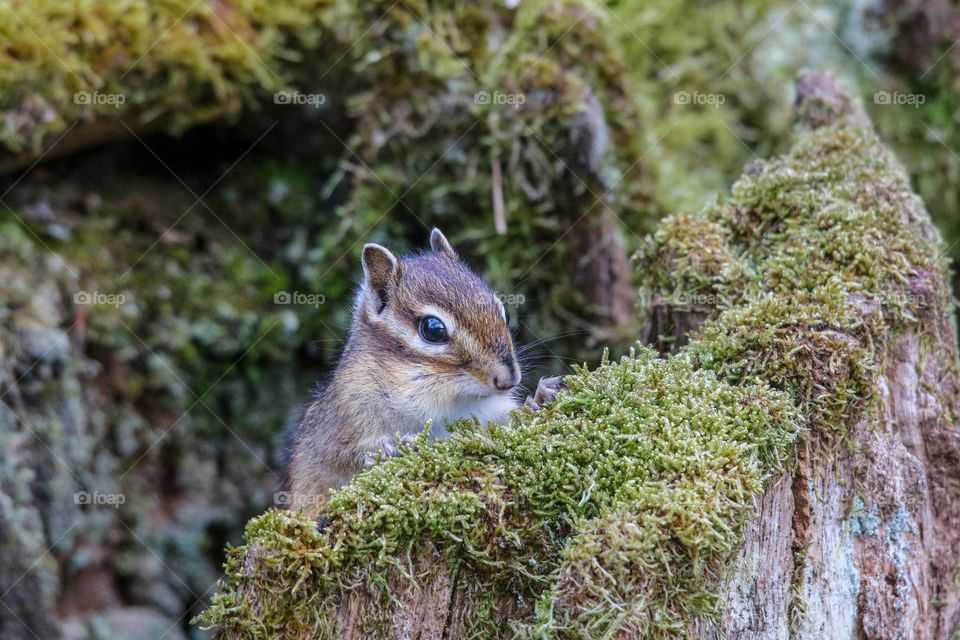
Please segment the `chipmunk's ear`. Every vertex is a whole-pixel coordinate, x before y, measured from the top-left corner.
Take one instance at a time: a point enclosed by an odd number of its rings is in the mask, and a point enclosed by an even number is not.
[[[391,287],[398,270],[398,262],[395,256],[386,248],[377,244],[366,244],[363,249],[362,256],[362,261],[367,289],[375,299],[378,312],[382,311],[387,302]]]
[[[430,246],[433,251],[447,256],[456,260],[457,256],[454,250],[446,238],[438,228],[433,228],[430,237]]]

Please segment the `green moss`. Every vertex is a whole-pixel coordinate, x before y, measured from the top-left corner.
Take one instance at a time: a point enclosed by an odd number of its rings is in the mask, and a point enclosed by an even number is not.
[[[760,167],[737,182],[728,203],[706,209],[706,220],[722,227],[731,239],[730,250],[747,258],[748,284],[737,281],[719,287],[730,305],[702,328],[701,339],[689,347],[701,364],[732,380],[763,380],[796,394],[810,422],[841,433],[856,407],[863,407],[872,396],[878,360],[885,338],[946,308],[948,297],[941,283],[947,278],[939,239],[926,219],[922,204],[911,191],[903,169],[867,126],[851,116],[834,125],[803,131],[791,153]]]
[[[286,163],[313,170],[311,189],[324,184],[323,221],[336,223],[337,231],[318,240],[332,253],[375,230],[394,245],[420,246],[425,226],[439,225],[508,300],[522,341],[569,333],[572,324],[591,336],[561,339],[551,350],[595,359],[597,340],[610,338],[608,308],[596,309],[578,276],[594,252],[578,243],[607,214],[620,226],[620,241],[631,251],[668,206],[695,204],[730,180],[750,153],[731,130],[756,151],[768,149],[783,128],[767,123],[768,99],[781,94],[781,85],[766,84],[761,98],[750,66],[732,43],[754,40],[767,26],[769,3],[715,3],[701,22],[684,21],[693,4],[623,0],[608,7],[586,0],[537,0],[516,6],[409,2],[400,4],[302,0],[277,8],[263,1],[192,6],[189,0],[155,6],[137,2],[103,8],[93,2],[68,11],[49,0],[0,7],[0,30],[12,44],[0,75],[0,106],[7,112],[0,141],[12,150],[34,149],[75,121],[158,123],[177,132],[194,123],[261,107],[280,118],[294,143],[282,147]],[[272,106],[271,92],[285,85],[328,98],[323,110]],[[323,270],[321,287],[337,309],[346,269]],[[501,169],[506,235],[494,229],[494,164]],[[234,210],[238,219],[259,217],[250,211],[270,197],[251,184],[241,188],[249,198]],[[75,92],[124,95],[121,106],[75,104]],[[721,106],[676,103],[678,92],[724,96]],[[328,149],[319,163],[315,152],[291,159],[295,148]],[[635,334],[627,327],[618,346],[629,347]],[[81,24],[87,37],[74,37]]]
[[[300,0],[282,5],[261,0],[239,3],[198,3],[182,0],[160,3],[138,2],[83,2],[67,4],[53,0],[22,2],[14,0],[0,7],[0,34],[5,44],[0,56],[0,108],[7,110],[0,140],[10,151],[37,150],[47,135],[65,130],[71,122],[135,117],[142,124],[158,120],[178,130],[192,124],[237,112],[260,89],[275,91],[288,79],[287,64],[298,57],[297,48],[316,45],[320,33],[316,15],[323,3],[313,0]]]
[[[535,626],[541,631],[560,619],[584,613],[565,601],[574,587],[595,595],[615,588],[606,580],[582,574],[582,562],[626,517],[625,536],[609,543],[622,546],[617,577],[640,567],[654,571],[615,587],[624,600],[642,594],[651,609],[635,609],[628,622],[598,619],[591,625],[642,628],[659,635],[681,623],[683,614],[706,614],[716,606],[716,594],[711,591],[720,558],[736,546],[740,529],[769,470],[783,467],[797,433],[796,418],[786,399],[760,385],[732,386],[718,382],[712,373],[695,370],[685,357],[663,361],[647,348],[616,363],[605,363],[593,372],[582,369],[566,379],[568,388],[555,403],[539,413],[519,411],[509,426],[458,424],[450,442],[420,442],[418,453],[382,463],[333,495],[327,511],[332,524],[320,534],[312,522],[274,510],[249,524],[246,548],[233,551],[224,590],[202,619],[228,635],[247,637],[295,637],[305,629],[333,638],[333,607],[343,584],[365,584],[378,598],[372,609],[386,609],[390,581],[409,572],[415,557],[428,548],[479,573],[494,592],[532,601],[541,595],[538,609],[553,613]],[[261,616],[251,615],[250,603],[236,600],[238,588],[252,589],[269,604]],[[243,568],[244,552],[254,546],[267,552],[252,576]],[[687,569],[664,579],[656,569],[676,564]],[[478,626],[493,611],[480,605],[474,612]],[[678,594],[658,617],[650,615],[670,594]]]
[[[952,259],[957,259],[960,219],[956,214],[960,201],[957,185],[960,180],[960,160],[955,151],[960,143],[960,119],[956,107],[960,63],[953,51],[956,35],[954,25],[959,13],[954,3],[939,0],[893,3],[876,0],[843,3],[833,10],[840,16],[841,36],[859,57],[850,63],[851,73],[860,73],[864,94],[873,97],[868,107],[878,131],[904,162],[910,174],[911,183],[927,204],[932,218],[944,234]]]
[[[636,229],[645,229],[658,214],[650,189],[652,168],[638,161],[648,148],[638,96],[616,43],[626,32],[606,8],[585,0],[538,0],[513,7],[466,2],[406,3],[301,0],[279,7],[264,1],[193,4],[190,0],[154,4],[139,2],[70,6],[48,0],[35,3],[12,2],[0,7],[0,33],[10,45],[0,54],[1,144],[14,153],[38,151],[75,122],[90,124],[92,132],[158,127],[177,132],[197,123],[247,112],[243,125],[256,130],[262,121],[253,111],[261,109],[283,123],[264,140],[264,147],[283,135],[296,144],[276,144],[286,165],[309,172],[313,192],[322,184],[322,210],[311,213],[338,229],[321,240],[336,252],[375,229],[398,245],[420,246],[427,226],[440,225],[507,298],[526,340],[561,332],[560,326],[574,316],[582,326],[604,325],[603,309],[591,309],[582,287],[571,286],[583,250],[556,239],[578,224],[572,239],[587,233],[606,209]],[[272,92],[284,87],[326,97],[323,109],[273,105]],[[241,220],[273,195],[244,184],[240,188],[256,201],[235,208]],[[502,186],[507,233],[494,229],[494,184]],[[322,271],[324,291],[343,287],[344,270]],[[77,102],[74,97],[97,94],[113,103]],[[251,143],[268,128],[265,123],[250,136]],[[507,179],[494,181],[494,164]],[[247,157],[240,171],[256,160]]]
[[[721,303],[720,297],[726,291],[735,289],[734,283],[738,283],[744,276],[744,263],[731,251],[727,227],[699,216],[675,215],[662,220],[657,230],[634,256],[636,267],[642,278],[641,301],[648,304],[657,293],[675,307],[716,306]]]

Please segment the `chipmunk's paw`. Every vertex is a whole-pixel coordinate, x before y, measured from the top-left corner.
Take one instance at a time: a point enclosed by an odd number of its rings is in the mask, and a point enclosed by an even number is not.
[[[364,468],[369,468],[381,461],[393,457],[399,457],[403,455],[405,450],[411,450],[415,451],[417,447],[415,443],[418,434],[413,433],[402,436],[399,440],[390,436],[383,436],[378,442],[378,450],[367,453],[364,458]]]
[[[536,412],[545,405],[553,401],[560,390],[564,387],[562,375],[555,377],[544,377],[540,379],[537,389],[534,395],[527,397],[524,405]]]

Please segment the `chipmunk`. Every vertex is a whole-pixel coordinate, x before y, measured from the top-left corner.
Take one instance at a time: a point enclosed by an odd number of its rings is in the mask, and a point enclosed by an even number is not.
[[[329,380],[316,393],[292,435],[284,507],[303,510],[316,518],[326,501],[329,489],[346,484],[355,474],[379,458],[400,455],[400,444],[409,443],[431,422],[430,435],[441,440],[449,436],[444,425],[460,418],[474,417],[482,422],[503,422],[520,403],[518,390],[521,374],[504,307],[491,288],[459,259],[449,242],[437,228],[430,234],[430,251],[398,258],[382,245],[366,244],[362,252],[363,280],[355,297],[352,322],[346,346]],[[561,378],[542,378],[535,394],[524,403],[535,410],[556,396]]]

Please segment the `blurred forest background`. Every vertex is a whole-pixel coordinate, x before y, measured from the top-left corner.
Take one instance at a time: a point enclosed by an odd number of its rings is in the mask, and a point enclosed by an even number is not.
[[[637,312],[645,303],[629,261],[657,220],[670,213],[695,211],[720,196],[746,164],[784,149],[795,73],[805,67],[833,70],[858,88],[881,135],[896,150],[956,256],[960,249],[960,113],[958,100],[960,8],[946,0],[729,1],[645,0],[509,0],[505,3],[317,0],[1,1],[0,19],[0,447],[0,637],[139,638],[204,637],[190,622],[216,585],[226,543],[238,541],[245,521],[271,505],[282,475],[282,429],[330,365],[346,332],[361,243],[380,242],[400,252],[424,247],[430,226],[439,226],[468,261],[505,297],[519,345],[539,341],[524,381],[534,387],[538,374],[566,371],[571,362],[597,362],[604,346],[619,353],[642,335]]]

